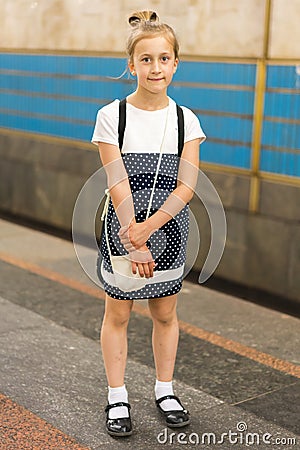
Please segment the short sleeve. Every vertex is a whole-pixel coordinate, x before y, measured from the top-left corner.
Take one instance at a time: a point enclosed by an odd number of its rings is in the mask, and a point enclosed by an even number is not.
[[[97,112],[96,121],[92,137],[91,142],[96,145],[100,142],[111,144],[118,146],[118,130],[119,102],[120,101],[116,100],[108,105],[107,105],[102,108]]]
[[[182,107],[184,113],[185,133],[184,143],[185,142],[186,142],[199,138],[201,139],[200,143],[204,142],[206,138],[206,136],[203,131],[200,124],[198,117],[188,108],[187,108],[183,106]]]

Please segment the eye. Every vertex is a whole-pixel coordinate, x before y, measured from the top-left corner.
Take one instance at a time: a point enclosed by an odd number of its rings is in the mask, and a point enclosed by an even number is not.
[[[148,63],[149,61],[150,63],[150,58],[148,57],[144,57],[142,60],[142,62]]]
[[[163,62],[168,62],[170,59],[170,57],[168,56],[164,56],[161,58]]]

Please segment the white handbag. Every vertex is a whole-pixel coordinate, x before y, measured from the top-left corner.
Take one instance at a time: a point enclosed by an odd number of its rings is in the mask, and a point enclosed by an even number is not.
[[[106,201],[102,213],[101,220],[104,221],[105,233],[107,246],[113,271],[114,281],[114,285],[124,292],[129,292],[139,290],[146,286],[148,278],[140,276],[138,269],[136,275],[132,271],[132,264],[129,255],[130,254],[117,256],[112,255],[109,243],[107,228],[107,213],[110,197],[109,189],[105,189]],[[162,157],[162,150],[166,132],[169,110],[169,106],[167,109],[165,126],[162,140],[160,148],[160,152],[155,176],[151,193],[147,210],[146,219],[147,220],[149,216],[158,175]],[[101,268],[102,275],[103,277],[104,261],[102,261]]]

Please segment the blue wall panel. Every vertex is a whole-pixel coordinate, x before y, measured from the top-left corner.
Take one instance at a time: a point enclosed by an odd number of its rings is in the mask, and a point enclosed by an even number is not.
[[[54,116],[66,117],[66,119],[88,120],[91,121],[91,117],[93,117],[96,107],[93,103],[88,103],[77,100],[69,100],[61,99],[59,102],[55,99],[49,98],[31,97],[20,95],[2,94],[0,97],[0,108],[7,108],[23,112],[27,112],[28,115],[35,114],[41,114]]]
[[[192,109],[196,109],[225,112],[239,114],[245,114],[249,115],[253,114],[253,109],[254,93],[247,91],[237,91],[226,89],[217,89],[213,88],[207,89],[184,87],[174,87],[171,85],[169,89],[169,93],[178,103],[191,108]]]
[[[300,79],[299,66],[292,65],[290,66],[274,65],[273,67],[272,65],[268,67],[267,76],[267,86],[270,88],[278,88],[299,89],[300,87]]]
[[[121,75],[126,66],[126,60],[122,58],[88,57],[69,56],[59,55],[35,55],[13,54],[0,54],[0,65],[1,69],[8,69],[13,70],[57,74],[64,74],[68,75],[73,74],[106,76],[111,76],[115,77]]]
[[[76,124],[59,120],[51,120],[40,118],[19,116],[10,114],[4,114],[0,113],[0,122],[2,127],[11,128],[17,130],[24,130],[35,133],[42,134],[52,135],[65,138],[79,140],[89,140],[91,137],[91,125]]]
[[[126,67],[126,58],[120,58],[49,55],[0,54],[0,127],[15,129],[86,141],[90,140],[97,111],[100,107],[116,98],[123,98],[135,88],[135,81],[125,76],[120,79],[110,79],[120,76]],[[174,83],[169,90],[169,95],[179,103],[192,109],[198,116],[208,139],[201,149],[201,159],[208,162],[247,169],[251,169],[251,149],[256,71],[256,64],[248,64],[213,62],[181,62],[174,77]],[[300,146],[300,103],[299,99],[300,79],[296,66],[269,66],[267,73],[267,86],[262,137],[261,169],[278,173],[300,176],[299,160]]]
[[[276,173],[284,174],[294,176],[300,176],[300,167],[299,163],[300,159],[300,77],[296,66],[278,66],[274,65],[267,68],[267,82],[265,99],[264,114],[265,117],[263,125],[261,159],[260,164],[261,170]]]
[[[121,81],[112,81],[108,79],[100,80],[84,80],[72,78],[57,78],[33,76],[1,75],[0,72],[0,89],[26,91],[30,94],[31,93],[53,95],[82,97],[91,102],[95,101],[99,98],[104,98],[111,99],[118,96],[122,97],[127,94],[128,91],[132,90],[132,83],[128,84]]]
[[[283,151],[288,148],[298,150],[300,153],[300,129],[299,125],[290,123],[281,123],[264,121],[264,127],[262,141],[262,146],[272,146],[276,147],[275,151]]]
[[[267,92],[265,96],[265,108],[264,110],[265,116],[270,116],[284,118],[296,119],[300,120],[300,95],[295,93],[285,93],[275,92],[269,93]]]
[[[263,149],[261,153],[261,170],[264,171],[276,173],[283,174],[291,176],[300,176],[300,153],[281,152],[277,152],[270,150],[265,150]]]
[[[252,121],[250,120],[227,116],[217,116],[201,114],[198,117],[200,121],[202,128],[205,129],[205,133],[210,137],[231,141],[243,142],[247,146],[251,147],[252,128]]]
[[[249,147],[237,146],[224,143],[216,143],[208,141],[201,146],[200,155],[201,161],[206,162],[220,164],[228,166],[233,166],[232,161],[234,161],[235,167],[247,169],[250,165],[251,154],[251,150]]]
[[[174,81],[194,82],[212,84],[223,84],[243,86],[249,86],[251,87],[255,85],[256,69],[255,64],[241,64],[217,62],[183,62],[179,64],[178,69],[174,78]]]

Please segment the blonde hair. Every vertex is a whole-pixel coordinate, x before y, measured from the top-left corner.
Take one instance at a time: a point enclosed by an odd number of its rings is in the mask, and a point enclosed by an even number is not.
[[[136,45],[141,39],[145,38],[154,37],[155,34],[161,34],[165,35],[173,47],[175,58],[178,58],[179,50],[179,44],[176,35],[174,31],[169,25],[160,22],[159,18],[156,12],[147,10],[148,11],[140,11],[134,12],[129,16],[128,21],[131,27],[132,27],[129,35],[127,41],[126,49],[128,57],[130,62],[133,62],[133,58],[134,50]]]

